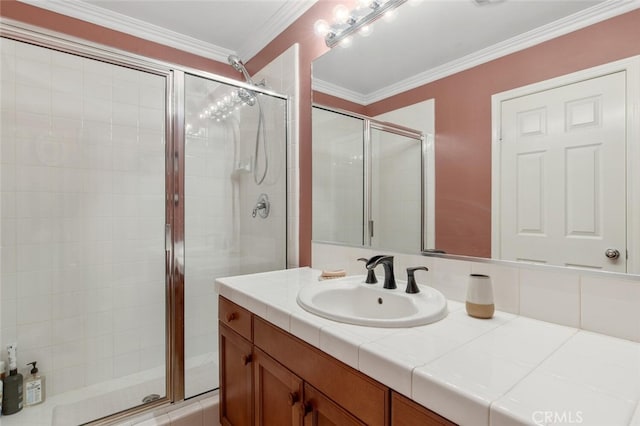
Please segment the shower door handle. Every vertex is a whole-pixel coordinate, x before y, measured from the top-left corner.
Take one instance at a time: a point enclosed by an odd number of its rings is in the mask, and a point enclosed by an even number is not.
[[[171,243],[172,239],[171,224],[165,224],[165,263],[166,283],[168,284],[171,277],[172,263],[171,259],[172,247]]]

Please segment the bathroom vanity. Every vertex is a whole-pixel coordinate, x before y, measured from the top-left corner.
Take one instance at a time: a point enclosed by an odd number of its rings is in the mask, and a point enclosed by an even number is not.
[[[536,424],[576,422],[597,425],[639,425],[640,344],[498,311],[490,321],[467,317],[462,303],[448,300],[448,317],[429,325],[407,328],[364,327],[331,321],[305,311],[296,302],[297,293],[305,285],[324,285],[316,279],[321,271],[305,268],[218,279],[216,286],[219,292],[220,360],[221,389],[220,398],[221,424],[227,425],[273,424],[282,425],[450,425],[454,424],[498,426]]]
[[[381,426],[389,424],[390,413],[392,425],[451,425],[452,423],[410,400],[394,392],[386,386],[372,379],[221,296],[219,302],[221,398],[220,402],[221,424],[226,425],[272,424],[277,425],[364,425]]]

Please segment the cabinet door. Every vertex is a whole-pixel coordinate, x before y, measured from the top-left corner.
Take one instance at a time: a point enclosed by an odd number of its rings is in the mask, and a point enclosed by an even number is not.
[[[252,382],[252,344],[220,322],[219,328],[220,374],[220,423],[225,426],[249,426],[253,423]]]
[[[350,413],[365,423],[371,426],[388,426],[390,400],[388,388],[341,362],[283,330],[276,327],[255,315],[253,322],[254,345],[262,350],[275,360],[309,384]]]
[[[391,426],[455,426],[455,424],[409,399],[395,392],[392,392],[391,415]]]
[[[259,349],[254,347],[254,401],[256,425],[265,426],[298,426],[302,424],[302,412],[301,408],[303,387],[301,379]]]
[[[304,426],[349,426],[354,425],[364,426],[365,424],[350,414],[323,394],[305,382],[304,387]]]

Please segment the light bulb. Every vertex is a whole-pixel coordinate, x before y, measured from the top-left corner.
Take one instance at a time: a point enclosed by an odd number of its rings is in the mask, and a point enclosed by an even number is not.
[[[343,5],[336,5],[333,10],[334,18],[336,22],[342,23],[346,22],[349,17],[349,11],[347,7]]]
[[[365,25],[360,28],[359,33],[364,37],[368,36],[372,33],[372,29],[370,25]]]
[[[392,9],[387,11],[386,11],[383,16],[383,19],[386,21],[393,21],[397,15],[396,10],[397,9]]]
[[[351,46],[353,40],[351,36],[348,36],[346,37],[340,41],[339,45],[344,48],[347,48]]]
[[[316,35],[323,37],[330,31],[330,27],[328,23],[324,20],[320,19],[315,22],[314,27],[314,31]]]

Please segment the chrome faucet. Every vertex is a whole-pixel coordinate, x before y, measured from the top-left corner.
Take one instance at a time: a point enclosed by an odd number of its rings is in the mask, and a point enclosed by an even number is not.
[[[370,258],[366,264],[367,270],[371,270],[377,266],[377,265],[382,264],[384,268],[385,272],[385,276],[383,288],[388,289],[393,289],[397,288],[395,280],[394,272],[393,267],[393,261],[394,257],[386,255],[378,255]]]

